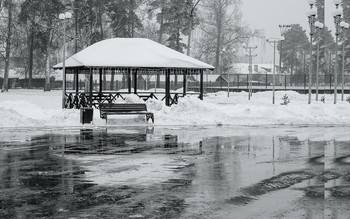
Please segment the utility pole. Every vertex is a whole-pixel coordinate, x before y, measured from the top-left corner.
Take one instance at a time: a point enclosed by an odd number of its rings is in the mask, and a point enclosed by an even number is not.
[[[248,84],[249,82],[248,89],[248,100],[250,100],[252,95],[252,58],[257,56],[257,54],[252,54],[252,53],[256,48],[257,50],[257,46],[244,46],[243,48],[247,50],[248,50],[248,54],[247,55],[249,62],[249,69]]]
[[[267,42],[273,43],[274,52],[273,65],[273,94],[272,103],[275,104],[275,80],[276,82],[275,77],[275,65],[276,57],[275,59],[276,53],[276,44],[280,41],[284,39],[283,37],[279,38],[271,38],[267,39]]]

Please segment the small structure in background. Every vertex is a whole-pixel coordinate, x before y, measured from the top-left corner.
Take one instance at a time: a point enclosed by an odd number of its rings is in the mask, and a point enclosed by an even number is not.
[[[25,62],[24,58],[20,57],[12,57],[11,56],[10,61],[8,80],[8,88],[11,89],[17,88],[21,87],[20,82],[21,77],[25,75]],[[5,66],[5,58],[2,56],[0,56],[0,87],[2,87],[3,86]]]

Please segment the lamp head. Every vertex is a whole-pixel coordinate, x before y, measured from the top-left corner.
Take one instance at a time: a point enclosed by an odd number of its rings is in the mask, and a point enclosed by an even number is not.
[[[66,14],[62,13],[60,14],[59,15],[59,19],[61,20],[65,19],[65,15]]]
[[[310,9],[310,10],[306,12],[307,17],[309,17],[316,16],[317,12],[317,9],[315,8],[314,8]]]
[[[311,6],[313,6],[316,2],[316,0],[307,0],[308,4]]]
[[[344,29],[348,29],[349,28],[349,24],[344,21],[341,21],[339,25],[340,25],[340,27]]]
[[[337,7],[341,2],[341,0],[333,0],[334,3]]]
[[[70,12],[65,12],[65,18],[69,19],[72,18],[72,13]]]
[[[323,29],[324,28],[324,24],[318,21],[315,22],[315,27],[319,29]]]
[[[343,10],[341,8],[337,8],[332,12],[332,16],[335,17],[342,17],[343,15]]]

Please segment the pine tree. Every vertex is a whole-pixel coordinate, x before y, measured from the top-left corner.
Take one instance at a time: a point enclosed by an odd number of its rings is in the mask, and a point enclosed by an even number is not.
[[[170,0],[168,6],[163,8],[163,11],[161,15],[163,20],[163,26],[164,32],[169,36],[166,41],[166,45],[171,48],[177,51],[182,52],[186,45],[182,41],[182,34],[188,35],[189,30],[188,30],[190,18],[190,12],[193,6],[192,0]]]
[[[107,9],[107,14],[110,19],[110,25],[109,25],[112,30],[115,37],[122,37],[131,38],[135,37],[137,31],[142,30],[143,26],[141,21],[136,13],[136,9],[140,3],[140,1],[134,0],[123,0],[119,1],[112,1],[108,4]]]
[[[53,48],[54,37],[58,28],[56,27],[59,21],[58,17],[58,13],[62,12],[64,8],[62,2],[59,0],[44,1],[36,0],[25,0],[21,6],[21,10],[19,16],[19,20],[23,25],[27,25],[29,30],[28,37],[28,45],[29,87],[32,88],[32,82],[34,66],[34,60],[36,59],[37,68],[42,69],[45,73],[45,90],[50,90],[50,79],[49,81],[51,67],[50,66],[50,54],[58,47]],[[42,54],[44,54],[44,58],[42,58]],[[35,57],[35,52],[37,54]]]
[[[308,43],[309,45],[307,34],[306,36],[306,31],[298,24],[293,24],[290,29],[287,30],[284,35],[285,39],[283,44],[284,44],[282,60],[283,66],[284,66],[289,69],[289,73],[290,71],[292,75],[293,74],[297,71],[297,73],[305,73],[302,68],[303,64],[303,60],[305,55],[305,49],[308,48]]]

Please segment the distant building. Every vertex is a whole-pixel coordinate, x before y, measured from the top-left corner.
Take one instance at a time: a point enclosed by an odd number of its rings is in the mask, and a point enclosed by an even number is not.
[[[267,64],[253,63],[252,66],[252,74],[273,74],[273,64]],[[234,74],[249,74],[249,63],[236,63],[232,65],[232,71],[230,71]],[[275,65],[275,73],[278,74],[280,73],[278,65]],[[284,75],[288,74],[290,73],[284,72],[281,73]]]

